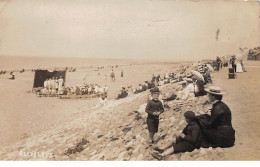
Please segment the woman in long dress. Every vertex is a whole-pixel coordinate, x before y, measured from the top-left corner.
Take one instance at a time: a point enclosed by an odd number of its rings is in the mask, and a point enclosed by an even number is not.
[[[243,72],[242,66],[239,60],[236,64],[237,64],[236,68],[236,72],[239,73]]]
[[[224,103],[222,102],[222,98],[223,94],[220,88],[218,87],[212,86],[208,88],[210,89],[205,89],[205,90],[208,94],[209,101],[213,104],[210,115],[206,114],[197,116],[203,134],[205,138],[205,139],[202,143],[202,147],[231,147],[234,145],[235,141],[235,131],[232,126],[232,115],[231,111],[228,106]]]

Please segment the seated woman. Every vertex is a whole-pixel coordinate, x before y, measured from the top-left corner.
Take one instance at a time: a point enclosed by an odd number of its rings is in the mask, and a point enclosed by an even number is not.
[[[205,71],[203,76],[205,81],[204,85],[206,85],[208,83],[212,83],[212,81],[210,71],[208,68],[205,68]]]
[[[152,156],[159,160],[161,160],[166,156],[175,153],[186,152],[190,152],[194,150],[196,148],[200,148],[200,141],[202,136],[201,133],[199,125],[196,123],[195,118],[195,113],[191,111],[188,111],[184,113],[184,116],[188,124],[184,129],[181,135],[176,138],[174,138],[170,141],[164,145],[160,148],[156,146],[153,149],[159,152],[160,153],[154,152],[153,151]]]
[[[185,100],[187,99],[191,99],[195,97],[194,92],[195,91],[194,86],[192,82],[193,82],[192,79],[188,78],[188,79],[185,80],[187,81],[182,81],[182,84],[186,83],[187,84],[186,88],[185,86],[183,86],[183,90],[178,92],[177,97],[177,99]]]
[[[206,95],[206,93],[204,89],[204,81],[205,83],[203,75],[196,71],[192,71],[193,76],[192,77],[193,82],[195,91],[194,90],[195,97],[202,96]]]
[[[140,83],[139,85],[135,91],[134,90],[134,94],[137,94],[142,92],[143,90],[142,89],[142,85]]]
[[[235,131],[232,126],[231,119],[232,121],[232,116],[231,112],[229,108],[226,104],[221,101],[223,96],[223,92],[222,94],[220,88],[215,86],[212,86],[208,88],[210,89],[205,89],[206,92],[208,92],[208,97],[210,102],[214,104],[211,110],[211,115],[204,114],[204,115],[197,116],[197,118],[203,134],[208,143],[209,144],[203,145],[201,146],[203,147],[231,147],[234,145],[235,139]]]

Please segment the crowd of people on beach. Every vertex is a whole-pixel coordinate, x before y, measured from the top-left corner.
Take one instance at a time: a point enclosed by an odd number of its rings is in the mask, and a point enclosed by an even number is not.
[[[108,91],[108,87],[106,86],[107,85],[103,86],[96,84],[86,84],[82,85],[77,85],[74,87],[66,87],[63,93],[63,95],[103,95],[107,96]]]
[[[123,87],[117,97],[117,99],[125,98],[130,94],[137,94],[149,90],[150,94],[145,110],[147,113],[147,118],[146,122],[148,127],[149,137],[148,143],[154,150],[151,154],[153,157],[159,160],[163,160],[166,156],[174,153],[189,152],[202,147],[204,148],[215,147],[233,147],[235,140],[235,131],[232,126],[231,119],[232,115],[229,107],[221,100],[224,94],[220,88],[216,86],[213,86],[211,73],[219,70],[225,67],[228,67],[228,62],[225,61],[222,66],[222,61],[218,61],[219,58],[216,59],[217,65],[215,66],[211,63],[199,63],[195,66],[183,66],[178,73],[165,73],[162,78],[160,75],[152,75],[152,79],[141,84],[136,89],[131,86],[127,87]],[[187,100],[201,96],[205,96],[208,95],[208,101],[212,104],[212,108],[210,110],[211,114],[205,114],[197,115],[192,111],[185,111],[184,116],[188,125],[183,130],[181,135],[173,138],[162,146],[158,147],[154,139],[154,135],[158,132],[159,122],[159,116],[163,113],[165,108],[167,108],[167,101],[176,100]],[[166,97],[164,92],[162,97],[159,87],[176,82],[180,87],[179,91],[174,93],[168,93]],[[103,105],[107,104],[107,100],[103,100]]]
[[[44,85],[43,89],[40,90],[40,94],[43,95],[56,95],[63,94],[64,86],[64,81],[61,75],[58,80],[58,77],[54,77],[47,79],[44,81]]]
[[[212,104],[212,108],[210,110],[211,114],[205,114],[197,115],[192,111],[186,111],[184,115],[187,125],[183,130],[181,134],[172,138],[172,139],[160,147],[156,145],[154,139],[154,135],[158,132],[159,122],[159,117],[164,111],[165,105],[164,107],[163,102],[159,99],[160,91],[158,87],[151,89],[151,98],[148,102],[145,110],[147,113],[147,123],[149,134],[149,139],[148,144],[155,150],[151,154],[153,157],[159,160],[163,160],[167,156],[174,153],[189,152],[193,151],[194,149],[214,147],[220,147],[224,148],[233,146],[235,141],[235,130],[233,129],[231,120],[232,118],[231,110],[229,108],[222,100],[224,94],[220,87],[210,85],[208,88],[204,88],[205,81],[209,78],[205,78],[202,72],[207,70],[207,68],[204,69],[205,65],[198,65],[198,71],[191,71],[192,75],[191,78],[189,74],[181,72],[182,74],[187,75],[181,79],[188,81],[186,82],[193,83],[194,88],[193,96],[184,98],[192,98],[200,96],[208,95],[208,101]],[[189,87],[185,87],[182,91],[186,89]],[[179,80],[178,82],[185,83]],[[201,85],[201,89],[199,88]]]
[[[10,74],[8,75],[10,76],[6,79],[15,80],[16,72],[22,73],[25,72],[25,69],[21,69],[20,71],[18,70],[13,70],[9,71],[3,70],[0,71],[0,75]]]
[[[61,75],[60,78],[55,77],[48,79],[45,82],[44,80],[44,85],[43,89],[40,90],[40,95],[100,95],[107,96],[108,88],[105,84],[105,86],[101,86],[97,84],[90,84],[78,85],[69,87],[65,87],[63,79]]]
[[[31,69],[32,72],[33,70],[33,72],[38,70],[42,70],[55,71],[60,71],[75,72],[77,70],[76,67],[58,67],[46,68],[42,68],[38,67],[38,68]]]
[[[168,95],[169,96],[164,99],[166,100],[175,98],[184,100],[188,98],[189,97],[194,97],[201,96],[206,94],[204,90],[204,85],[213,83],[212,82],[211,77],[211,72],[213,72],[213,67],[209,64],[199,64],[197,68],[196,67],[196,71],[194,70],[190,70],[189,66],[185,67],[182,67],[182,68],[179,73],[168,73],[166,72],[161,78],[161,75],[157,75],[153,74],[151,80],[138,85],[138,87],[134,88],[132,87],[134,86],[122,87],[122,88],[116,99],[120,99],[125,98],[129,95],[133,94],[137,94],[156,87],[161,86],[168,84],[177,82],[181,85],[182,85],[183,90],[181,91],[177,94],[176,95],[172,94]]]

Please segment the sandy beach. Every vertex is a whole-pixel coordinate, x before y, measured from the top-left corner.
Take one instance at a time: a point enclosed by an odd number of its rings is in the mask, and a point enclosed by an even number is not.
[[[96,104],[98,103],[98,99],[84,100],[61,100],[57,98],[40,98],[31,92],[33,86],[34,76],[34,72],[29,71],[22,73],[17,72],[16,80],[8,80],[9,74],[1,75],[0,78],[0,89],[2,92],[2,96],[0,97],[1,115],[0,144],[2,146],[18,140],[21,138],[30,136],[40,131],[45,130],[67,121],[73,120],[73,118],[92,111]],[[167,72],[175,71],[181,64],[176,62],[168,63],[160,63],[154,62],[151,64],[143,61],[125,60],[96,60],[82,59],[86,62],[81,65],[77,64],[83,60],[81,59],[70,59],[69,61],[58,58],[58,62],[55,58],[40,59],[38,58],[34,59],[34,66],[31,65],[30,61],[26,61],[31,58],[19,59],[21,64],[15,63],[15,59],[3,57],[1,62],[6,62],[4,66],[8,69],[20,70],[22,63],[24,68],[36,68],[37,64],[43,64],[45,68],[48,68],[56,66],[68,65],[69,63],[77,67],[77,72],[67,72],[66,79],[66,86],[70,86],[83,85],[83,83],[94,84],[107,85],[109,89],[108,99],[111,100],[115,99],[120,91],[121,87],[126,87],[131,85],[136,88],[138,84],[151,79],[152,74],[163,74]],[[116,78],[116,82],[111,82],[110,77],[109,79],[110,68],[106,67],[105,69],[99,70],[95,67],[99,65],[93,63],[96,62],[100,62],[99,66],[107,65],[119,65],[119,67],[115,69]],[[120,75],[121,70],[124,70],[125,77],[121,78]],[[53,66],[47,66],[48,61],[57,63],[50,64]],[[104,79],[104,75],[108,76],[106,80]],[[89,68],[92,64],[94,68]],[[100,72],[100,76],[98,76],[98,72]]]
[[[67,73],[67,85],[82,84],[82,79],[87,74],[87,82],[94,82],[108,85],[109,89],[109,102],[106,106],[96,109],[93,108],[98,101],[97,99],[85,100],[62,100],[57,98],[45,97],[36,97],[35,94],[27,92],[31,90],[34,72],[27,72],[17,75],[17,79],[13,81],[1,78],[0,83],[0,89],[2,93],[0,107],[1,105],[1,143],[0,160],[84,160],[88,161],[93,160],[125,160],[129,161],[136,160],[155,160],[150,154],[150,149],[146,143],[148,135],[147,126],[145,122],[146,116],[144,109],[146,104],[148,92],[144,92],[119,100],[114,99],[121,87],[130,85],[137,86],[138,84],[150,79],[152,74],[162,74],[166,72],[174,72],[181,64],[172,63],[166,64],[155,63],[129,66],[116,68],[116,82],[104,81],[104,78],[97,76],[97,72],[90,69],[80,69],[73,73]],[[260,82],[260,62],[254,61],[245,61],[244,64],[247,72],[243,73],[237,73],[237,79],[228,79],[228,68],[224,68],[217,72],[213,73],[213,83],[223,88],[226,93],[223,100],[231,109],[233,118],[232,122],[236,133],[236,139],[235,146],[231,148],[201,149],[197,149],[190,153],[177,154],[167,157],[167,160],[260,160],[259,119],[259,91],[258,86]],[[172,101],[169,108],[161,117],[159,131],[157,138],[164,138],[166,141],[171,135],[180,133],[185,125],[183,116],[183,112],[190,109],[197,113],[206,110],[207,106],[202,105],[207,99],[206,95],[189,101]],[[171,84],[160,87],[163,92],[174,89],[177,84]],[[124,68],[125,78],[119,78],[119,71]],[[158,142],[162,145],[162,139]]]

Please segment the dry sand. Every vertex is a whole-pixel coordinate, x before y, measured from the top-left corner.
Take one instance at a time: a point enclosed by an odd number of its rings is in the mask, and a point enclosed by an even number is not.
[[[55,97],[52,98],[46,97],[39,98],[34,94],[27,92],[32,90],[34,74],[34,72],[16,73],[16,80],[8,80],[9,74],[0,75],[0,90],[2,94],[0,98],[1,113],[0,124],[0,146],[6,145],[35,134],[43,130],[47,130],[65,122],[69,122],[75,118],[80,117],[85,114],[93,111],[93,107],[98,103],[98,99],[86,100],[61,100]],[[13,66],[13,69],[30,68],[37,67],[39,63],[46,66],[43,67],[49,67],[66,65],[71,64],[70,66],[77,65],[77,72],[67,72],[66,79],[66,86],[70,86],[83,85],[84,82],[89,83],[95,83],[108,86],[109,90],[108,99],[115,99],[122,86],[130,86],[137,87],[139,83],[142,83],[146,80],[150,80],[153,73],[156,74],[162,74],[174,71],[180,64],[173,63],[169,64],[145,64],[141,61],[137,61],[129,60],[125,61],[113,60],[102,60],[74,59],[48,58],[34,58],[33,64],[27,57],[23,62],[21,58],[17,58],[17,62],[13,58],[1,57],[1,63],[6,62],[5,67],[10,70]],[[100,70],[100,76],[98,76],[98,71],[94,68],[89,68],[90,65],[97,66],[97,61],[102,65],[115,65],[120,63],[118,68],[115,68],[116,82],[111,82],[109,76],[110,72],[110,68],[107,68]],[[120,78],[120,73],[123,68],[124,72],[124,77]],[[52,66],[47,66],[49,60],[51,65]],[[104,75],[108,76],[106,80],[104,79]],[[136,64],[130,66],[128,63]],[[16,63],[21,61],[21,65]],[[85,81],[82,79],[86,78]]]
[[[110,101],[107,106],[94,110],[92,108],[97,101],[96,99],[90,100],[62,100],[55,98],[39,98],[32,94],[26,93],[31,87],[33,74],[28,72],[17,76],[17,80],[13,81],[2,79],[0,89],[2,93],[0,107],[1,105],[1,139],[2,145],[0,155],[0,160],[155,160],[149,155],[150,149],[146,146],[147,134],[145,119],[146,115],[144,111],[147,96],[147,92],[145,92],[119,100],[112,100],[121,86],[126,86],[129,84],[136,86],[146,80],[150,79],[152,73],[158,74],[166,71],[170,72],[177,66],[166,64],[156,64],[152,65],[146,65],[124,68],[125,75],[132,80],[126,79],[116,78],[116,83],[106,83],[111,89]],[[260,62],[250,62],[245,62],[247,72],[237,74],[237,79],[231,80],[227,80],[228,72],[227,67],[213,74],[213,83],[223,88],[228,93],[224,96],[223,100],[231,109],[233,116],[233,125],[236,131],[236,142],[234,147],[223,149],[219,148],[215,149],[204,149],[196,150],[190,153],[180,154],[169,156],[166,160],[260,160],[259,148],[260,147],[259,118],[259,104]],[[192,109],[197,113],[206,110],[207,106],[200,105],[207,100],[206,96],[189,101],[179,103],[175,102],[170,103],[171,108],[164,113],[161,117],[159,135],[167,140],[172,135],[180,132],[185,125],[182,115],[185,110]],[[85,70],[74,73],[68,73],[68,84],[72,84],[80,82]],[[161,87],[164,92],[175,87],[174,84]],[[92,81],[97,74],[96,72],[92,72],[88,78]],[[100,79],[96,79],[97,82],[104,82]],[[115,72],[119,74],[120,69]],[[157,144],[162,144],[162,140]],[[50,153],[47,157],[46,153]]]

